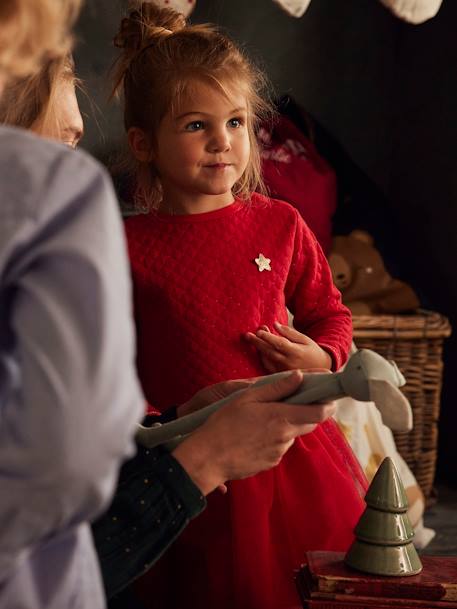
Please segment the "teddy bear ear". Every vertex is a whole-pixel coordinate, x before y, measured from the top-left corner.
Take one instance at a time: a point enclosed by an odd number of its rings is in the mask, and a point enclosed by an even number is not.
[[[350,234],[349,237],[356,239],[367,244],[372,245],[374,241],[371,235],[365,231],[359,229],[355,229],[357,230],[353,230]]]
[[[349,262],[340,254],[335,251],[331,251],[328,257],[328,262],[331,270],[334,283],[339,290],[343,292],[350,284],[352,280],[352,271]]]

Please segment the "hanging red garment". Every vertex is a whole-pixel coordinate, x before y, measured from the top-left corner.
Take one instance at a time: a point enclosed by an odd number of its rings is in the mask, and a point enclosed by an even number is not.
[[[287,201],[297,209],[315,235],[325,254],[329,251],[332,239],[332,217],[337,207],[337,181],[335,172],[323,157],[319,155],[312,141],[304,135],[294,123],[284,116],[278,116],[273,123],[264,123],[257,134],[262,147],[262,171],[265,183],[272,197]]]

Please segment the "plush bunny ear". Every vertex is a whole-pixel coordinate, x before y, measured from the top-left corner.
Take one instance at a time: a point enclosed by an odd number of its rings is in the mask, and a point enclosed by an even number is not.
[[[171,8],[182,14],[186,17],[191,13],[194,8],[196,4],[196,0],[153,0],[153,3],[162,8]]]
[[[274,2],[280,6],[290,15],[298,18],[302,16],[305,12],[310,4],[311,0],[274,0]]]
[[[390,11],[398,17],[412,24],[420,24],[436,16],[442,4],[442,0],[380,0]]]

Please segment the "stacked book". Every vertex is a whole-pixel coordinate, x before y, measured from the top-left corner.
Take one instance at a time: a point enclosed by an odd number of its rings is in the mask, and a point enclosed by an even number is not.
[[[419,574],[405,577],[375,576],[358,572],[345,565],[343,553],[319,551],[306,553],[306,562],[296,574],[296,582],[303,608],[316,609],[432,609],[436,608],[447,609],[457,609],[457,557],[441,556],[420,556],[424,568]]]

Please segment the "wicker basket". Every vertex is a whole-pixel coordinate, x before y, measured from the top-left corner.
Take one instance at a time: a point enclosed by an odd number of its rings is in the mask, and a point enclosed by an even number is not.
[[[438,424],[443,365],[442,358],[443,340],[451,334],[451,328],[447,319],[440,314],[419,309],[414,315],[389,315],[353,316],[354,340],[358,348],[369,348],[396,362],[408,381],[402,389],[411,404],[414,420],[414,428],[409,432],[394,432],[397,448],[413,472],[424,494],[428,505],[433,502],[432,492],[436,465],[438,437]]]

